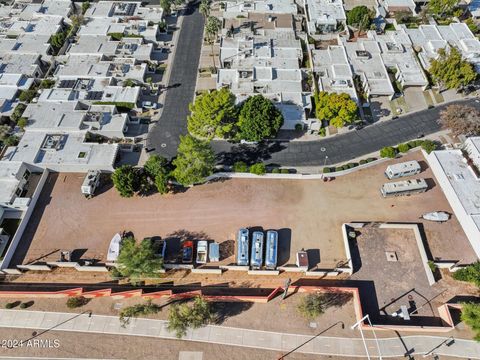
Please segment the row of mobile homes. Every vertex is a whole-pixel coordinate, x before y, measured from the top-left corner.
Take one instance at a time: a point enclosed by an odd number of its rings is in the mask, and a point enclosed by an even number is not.
[[[277,265],[278,243],[278,232],[271,230],[267,231],[266,236],[266,245],[264,239],[264,233],[261,231],[257,231],[253,232],[252,237],[251,252],[249,257],[250,242],[249,237],[249,229],[240,229],[238,233],[237,242],[237,265],[242,266],[246,266],[251,265],[252,269],[261,269],[264,264],[267,269],[274,270]],[[265,258],[264,255],[264,246],[265,248]]]

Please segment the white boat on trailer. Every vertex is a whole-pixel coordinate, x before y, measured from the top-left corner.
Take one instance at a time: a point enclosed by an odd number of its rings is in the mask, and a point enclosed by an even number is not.
[[[116,234],[115,234],[110,243],[108,250],[107,257],[107,261],[111,262],[115,262],[119,256],[121,245],[122,240],[122,236],[118,233]]]
[[[427,213],[423,215],[422,216],[423,219],[436,222],[445,222],[449,220],[450,218],[450,214],[446,212],[440,211],[435,211],[437,212],[433,212]]]

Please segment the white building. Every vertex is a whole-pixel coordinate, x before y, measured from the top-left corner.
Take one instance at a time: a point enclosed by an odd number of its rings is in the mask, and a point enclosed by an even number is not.
[[[343,39],[343,45],[345,49],[354,74],[359,76],[363,90],[368,98],[372,97],[385,96],[392,98],[395,92],[390,80],[388,73],[382,58],[382,52],[378,43],[370,39],[361,38],[354,42],[348,42]]]
[[[114,1],[101,1],[92,3],[86,12],[84,17],[93,18],[114,18],[121,19],[136,18],[158,22],[163,19],[163,9],[159,7],[142,7],[140,2]]]
[[[235,0],[224,2],[225,6],[223,14],[223,18],[235,18],[243,16],[247,17],[249,13],[278,14],[297,14],[298,10],[294,0]]]
[[[95,135],[107,139],[123,138],[128,128],[129,119],[127,114],[118,114],[114,106],[86,106],[79,102],[54,103],[50,102],[40,102],[28,106],[23,115],[29,120],[25,132],[17,146],[7,148],[0,162],[18,162],[27,164],[34,171],[41,171],[45,169],[61,172],[85,172],[92,170],[112,171],[119,148],[118,144],[105,142],[101,143],[95,141]]]
[[[480,137],[473,137],[466,140],[463,153],[461,149],[434,151],[427,156],[427,161],[444,193],[473,248],[477,256],[480,257],[480,163]]]
[[[302,83],[303,76],[300,66],[303,56],[300,40],[296,38],[294,30],[290,29],[263,30],[257,36],[253,33],[247,34],[241,33],[233,37],[222,37],[220,47],[220,58],[221,68],[218,72],[217,81],[217,88],[228,87],[236,96],[237,102],[241,102],[253,95],[260,94],[272,100],[284,115],[284,129],[294,129],[296,124],[308,125],[307,112],[311,107],[310,94],[302,92]]]
[[[428,80],[416,56],[412,47],[404,33],[396,31],[388,31],[383,35],[379,35],[374,31],[369,31],[367,37],[377,42],[381,50],[381,56],[384,63],[387,68],[395,70],[395,79],[401,84],[403,88],[412,87],[420,87],[424,89],[428,86]]]
[[[144,63],[139,63],[133,58],[115,58],[112,60],[107,60],[103,55],[77,55],[73,54],[68,56],[66,63],[59,65],[54,73],[55,77],[61,80],[75,80],[79,78],[100,78],[113,77],[120,81],[131,79],[142,83],[147,70],[147,65]]]
[[[346,93],[355,101],[359,104],[358,96],[355,87],[352,70],[344,47],[340,45],[331,45],[327,49],[317,50],[312,50],[313,63],[314,71],[318,79],[318,87],[319,91],[339,93]]]
[[[336,32],[340,25],[341,26],[346,26],[346,15],[344,9],[342,0],[304,0],[304,5],[307,11],[307,22],[308,32],[311,34]]]
[[[129,37],[125,37],[120,41],[114,41],[108,36],[83,35],[78,37],[78,42],[70,44],[66,52],[71,55],[96,55],[100,54],[108,57],[113,56],[121,58],[134,58],[140,61],[147,61],[151,59],[153,48],[153,43],[144,43],[143,38]]]
[[[106,36],[113,33],[118,33],[129,36],[129,34],[134,35],[142,36],[145,41],[148,42],[157,43],[157,36],[159,33],[159,29],[158,24],[149,21],[136,18],[128,18],[121,21],[120,23],[118,18],[91,18],[88,22],[79,29],[77,35],[81,36],[90,35],[101,35]]]
[[[473,34],[465,23],[453,23],[449,25],[420,25],[418,29],[408,29],[402,25],[402,31],[408,35],[413,45],[421,50],[418,54],[421,63],[424,69],[429,69],[431,60],[438,58],[438,50],[454,46],[462,53],[463,57],[473,64],[478,72],[480,72],[480,42]]]

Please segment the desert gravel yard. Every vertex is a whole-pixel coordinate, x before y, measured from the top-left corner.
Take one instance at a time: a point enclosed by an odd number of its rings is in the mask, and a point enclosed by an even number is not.
[[[71,173],[51,174],[47,182],[13,260],[16,264],[59,259],[61,250],[75,251],[76,256],[105,260],[110,240],[115,233],[125,230],[132,231],[137,239],[157,235],[173,240],[184,237],[194,239],[209,239],[222,242],[235,239],[235,234],[240,227],[260,227],[280,230],[279,247],[279,264],[295,263],[295,252],[303,248],[311,251],[311,266],[329,268],[346,259],[340,227],[343,222],[361,221],[422,222],[433,257],[451,260],[456,259],[466,262],[473,261],[473,252],[455,216],[446,224],[432,223],[419,219],[423,213],[441,210],[451,212],[450,206],[426,165],[421,153],[417,151],[393,162],[419,159],[424,169],[417,177],[426,178],[431,188],[425,193],[413,196],[383,199],[378,190],[386,181],[383,172],[389,161],[342,177],[327,183],[317,180],[232,179],[194,187],[182,193],[161,196],[157,194],[146,197],[121,198],[114,189],[106,185],[95,198],[88,200],[79,192],[84,175]],[[230,256],[226,261],[233,262],[234,258]]]

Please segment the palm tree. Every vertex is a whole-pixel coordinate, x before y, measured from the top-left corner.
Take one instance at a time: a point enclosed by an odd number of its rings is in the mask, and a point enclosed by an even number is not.
[[[214,54],[214,44],[218,33],[221,28],[222,24],[220,20],[214,16],[210,16],[207,18],[207,22],[205,28],[205,33],[207,37],[207,39],[211,46],[213,65],[216,74],[216,68]]]
[[[202,0],[199,7],[199,12],[203,15],[206,20],[208,16],[209,16],[210,12],[209,0]]]

